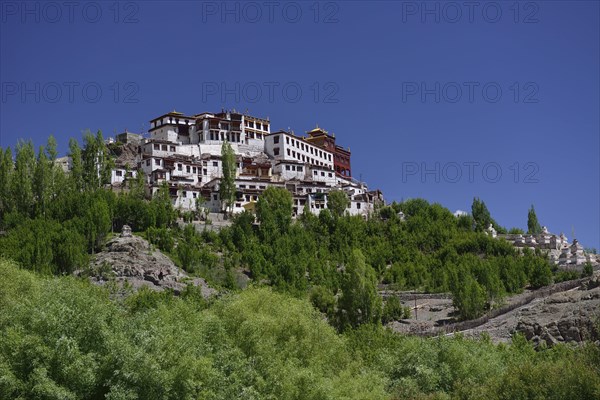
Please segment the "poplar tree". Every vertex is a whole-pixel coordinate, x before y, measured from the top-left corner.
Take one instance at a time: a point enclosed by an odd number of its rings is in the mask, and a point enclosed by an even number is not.
[[[338,303],[338,327],[342,330],[350,328],[354,328],[366,323],[376,323],[381,320],[382,308],[382,302],[380,297],[377,292],[377,278],[374,270],[368,265],[362,252],[358,249],[354,249],[346,266],[341,281],[342,294]]]
[[[472,216],[475,222],[475,227],[477,231],[482,231],[488,228],[489,224],[493,222],[489,211],[487,207],[483,201],[478,198],[474,198],[472,205]]]
[[[51,187],[50,183],[52,170],[51,169],[51,163],[47,157],[43,147],[40,146],[38,153],[33,180],[33,187],[35,202],[35,212],[37,216],[45,216],[48,205],[51,195]]]
[[[228,212],[235,200],[235,185],[236,165],[235,154],[230,144],[226,141],[222,147],[222,176],[219,188],[219,192],[222,203],[224,206],[224,211]]]
[[[350,205],[350,201],[347,194],[343,191],[339,190],[331,190],[327,195],[327,208],[331,209],[332,216],[339,217],[343,216],[345,211]]]
[[[32,212],[34,203],[33,184],[33,177],[36,163],[35,160],[35,154],[32,142],[24,142],[20,141],[17,146],[15,166],[14,177],[11,190],[12,196],[15,200],[16,208],[20,213],[25,215],[30,216]]]
[[[71,159],[71,164],[70,179],[74,190],[79,191],[83,190],[83,167],[82,152],[78,142],[75,139],[71,138],[69,142],[69,147],[70,151],[69,156]]]
[[[530,234],[540,234],[542,231],[541,225],[539,223],[533,205],[531,205],[531,207],[528,212],[528,222],[527,220],[528,232]]]
[[[11,194],[12,177],[14,172],[14,164],[11,150],[9,146],[6,150],[0,149],[0,214],[3,215],[11,211],[14,204]]]

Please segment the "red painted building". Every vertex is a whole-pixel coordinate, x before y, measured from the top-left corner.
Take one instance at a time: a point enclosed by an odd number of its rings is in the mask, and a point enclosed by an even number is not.
[[[351,154],[350,149],[345,149],[335,143],[335,136],[322,129],[317,126],[316,128],[306,133],[309,135],[305,140],[311,143],[327,150],[334,154],[334,169],[337,175],[348,178],[351,177]]]

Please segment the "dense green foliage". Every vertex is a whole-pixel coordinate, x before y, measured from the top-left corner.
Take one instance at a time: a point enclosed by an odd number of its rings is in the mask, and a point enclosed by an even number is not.
[[[249,270],[256,280],[265,280],[275,287],[300,294],[313,285],[320,288],[319,301],[326,297],[321,292],[327,289],[332,296],[341,295],[340,300],[344,300],[344,292],[353,292],[340,269],[347,269],[357,249],[364,257],[367,275],[378,283],[390,284],[399,289],[415,289],[436,292],[453,292],[456,306],[462,318],[473,318],[498,303],[508,294],[520,292],[528,284],[538,287],[552,283],[552,270],[550,264],[541,254],[524,251],[522,255],[507,242],[486,236],[477,227],[491,220],[482,201],[475,200],[474,209],[481,208],[478,223],[470,216],[455,217],[450,211],[437,204],[430,204],[420,198],[380,208],[373,217],[367,220],[357,216],[343,216],[338,211],[334,216],[329,209],[322,210],[319,216],[303,213],[295,223],[291,219],[291,199],[288,192],[282,189],[271,188],[258,200],[257,215],[260,226],[256,227],[250,214],[244,213],[236,217],[232,227],[221,231],[217,247],[230,254],[237,266]],[[397,215],[401,210],[407,218],[404,222]],[[353,285],[361,287],[362,281],[355,278]],[[349,322],[336,319],[342,326]]]
[[[385,399],[384,381],[380,375],[366,370],[351,354],[344,338],[337,335],[309,303],[273,293],[267,289],[252,289],[217,302],[209,308],[194,296],[179,298],[143,290],[119,303],[109,300],[108,292],[72,278],[41,279],[0,261],[0,377],[0,399],[224,399]]]
[[[32,269],[46,273],[69,273],[88,266],[88,255],[98,251],[113,231],[119,231],[124,224],[129,224],[136,232],[154,228],[163,230],[172,226],[177,216],[172,206],[167,186],[163,185],[150,201],[146,198],[143,175],[128,182],[129,190],[127,194],[117,195],[104,187],[110,180],[110,173],[113,163],[100,131],[95,136],[88,132],[84,136],[85,147],[81,149],[77,141],[72,139],[69,144],[72,170],[68,175],[54,162],[56,158],[56,142],[51,136],[46,147],[40,147],[36,157],[32,142],[19,142],[14,159],[10,148],[0,151],[0,229],[7,233],[0,237],[0,253]],[[168,235],[163,231],[151,231],[161,233],[161,247],[169,246]]]
[[[4,399],[312,399],[558,399],[596,399],[600,394],[600,350],[592,345],[573,349],[561,346],[537,352],[519,336],[512,346],[494,345],[487,341],[442,338],[424,339],[399,336],[374,325],[366,325],[341,335],[329,326],[307,300],[298,299],[263,288],[251,288],[208,304],[191,288],[180,297],[143,290],[122,300],[112,300],[108,291],[72,277],[45,278],[17,268],[10,262],[0,261],[0,396]]]

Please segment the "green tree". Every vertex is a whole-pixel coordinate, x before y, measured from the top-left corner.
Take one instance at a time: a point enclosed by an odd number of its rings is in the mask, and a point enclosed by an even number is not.
[[[56,159],[58,154],[57,149],[57,143],[55,138],[52,134],[48,139],[46,147],[46,151],[48,158],[53,163]]]
[[[154,213],[157,228],[158,227],[170,227],[175,222],[177,213],[173,207],[170,195],[170,191],[167,182],[163,181],[152,200],[152,206]]]
[[[87,195],[89,196],[86,200],[85,211],[83,219],[84,227],[90,251],[94,252],[100,248],[109,232],[112,230],[112,224],[111,211],[107,202],[103,197],[96,195]]]
[[[331,190],[327,195],[327,206],[331,211],[332,215],[336,217],[340,217],[344,215],[345,211],[350,205],[350,201],[347,194],[343,191],[339,190]]]
[[[453,305],[458,311],[461,319],[472,319],[480,316],[485,311],[486,299],[485,290],[469,272],[464,267],[459,269],[458,273],[453,277],[451,285],[451,290],[453,298]]]
[[[282,234],[288,231],[290,225],[292,220],[292,198],[290,192],[282,188],[268,187],[260,196],[256,206],[256,210],[257,218],[260,223],[260,229],[263,239],[266,239],[269,243],[274,239],[277,234]]]
[[[386,324],[390,322],[399,320],[407,318],[410,318],[411,314],[410,307],[403,307],[398,297],[392,296],[387,299],[383,307],[382,320],[383,323]]]
[[[488,228],[489,224],[493,222],[489,211],[487,207],[483,201],[478,198],[474,198],[471,209],[472,209],[471,213],[476,225],[475,226],[477,231],[482,231]]]
[[[83,168],[82,151],[77,140],[71,138],[69,141],[69,156],[71,160],[70,180],[72,187],[75,191],[82,191],[84,187],[83,174],[84,176]]]
[[[338,329],[343,330],[350,328],[355,328],[366,323],[376,323],[380,322],[382,310],[382,304],[381,297],[378,295],[376,286],[377,282],[375,272],[366,262],[363,254],[359,249],[354,249],[351,254],[350,258],[345,267],[341,280],[341,287],[342,293],[338,301]]]
[[[34,203],[33,180],[36,163],[35,158],[35,154],[32,142],[24,142],[20,141],[17,146],[16,158],[14,175],[11,181],[12,185],[11,194],[15,201],[17,211],[24,215],[30,216],[32,214]]]
[[[14,164],[11,149],[7,147],[4,151],[0,147],[0,214],[4,215],[12,210],[14,204],[14,200],[11,194],[12,183],[12,179],[14,172]]]
[[[33,180],[33,185],[35,202],[36,216],[45,216],[52,194],[52,178],[53,166],[52,161],[49,161],[43,147],[40,147],[38,154]]]
[[[529,272],[529,283],[533,288],[537,288],[550,285],[552,282],[552,272],[551,267],[547,260],[543,258],[535,256],[525,256],[524,260],[529,263],[528,268]]]
[[[220,196],[225,212],[229,212],[235,200],[235,189],[236,163],[235,154],[229,142],[226,140],[222,146],[222,177],[219,186],[219,190]]]
[[[101,131],[94,135],[90,131],[84,132],[84,149],[82,153],[83,167],[83,177],[84,185],[87,189],[92,190],[99,188],[106,184],[110,183],[110,176],[113,165],[113,163]]]
[[[542,232],[542,228],[538,221],[533,205],[531,205],[531,207],[528,212],[528,222],[527,220],[528,232],[530,234],[539,234]]]

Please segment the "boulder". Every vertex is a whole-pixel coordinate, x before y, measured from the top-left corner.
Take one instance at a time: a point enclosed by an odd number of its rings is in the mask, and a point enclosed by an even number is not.
[[[210,288],[202,278],[191,278],[174,264],[172,260],[158,250],[153,249],[147,241],[139,237],[132,235],[124,228],[120,236],[111,240],[106,244],[105,249],[94,257],[90,267],[92,283],[105,284],[107,280],[106,269],[110,269],[112,278],[122,285],[125,281],[135,288],[147,286],[151,289],[161,291],[167,288],[171,289],[176,293],[181,292],[186,286],[188,282],[194,285],[199,286],[204,297],[208,297],[216,293],[215,289]]]

